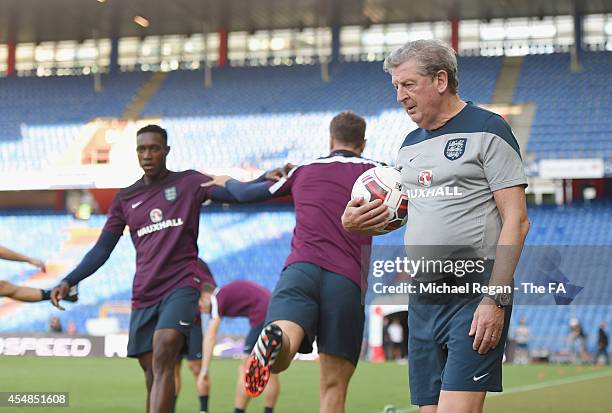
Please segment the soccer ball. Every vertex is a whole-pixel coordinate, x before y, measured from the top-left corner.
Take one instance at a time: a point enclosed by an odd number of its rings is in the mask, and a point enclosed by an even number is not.
[[[408,215],[408,196],[403,190],[400,171],[395,168],[387,166],[379,166],[368,170],[361,175],[354,183],[351,196],[353,200],[362,196],[368,202],[377,199],[381,199],[384,205],[388,206],[389,210],[389,220],[387,225],[380,233],[387,233],[397,229],[406,224]]]

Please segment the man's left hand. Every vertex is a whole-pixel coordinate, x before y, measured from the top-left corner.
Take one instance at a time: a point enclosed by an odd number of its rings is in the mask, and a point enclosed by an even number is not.
[[[480,354],[486,354],[490,349],[494,349],[499,343],[504,326],[505,315],[505,311],[494,304],[493,300],[485,297],[478,306],[474,314],[469,333],[469,335],[474,337],[473,349]]]

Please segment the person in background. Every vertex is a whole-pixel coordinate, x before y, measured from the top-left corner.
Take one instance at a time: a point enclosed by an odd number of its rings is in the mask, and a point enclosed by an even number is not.
[[[522,318],[520,321],[515,333],[516,350],[515,355],[515,363],[520,364],[528,364],[529,360],[528,342],[529,340],[529,327],[527,326],[526,319]]]
[[[598,332],[597,350],[595,355],[593,359],[594,364],[597,364],[599,359],[603,357],[605,365],[609,365],[610,361],[608,353],[609,338],[606,331],[607,327],[607,322],[603,320],[600,324]]]

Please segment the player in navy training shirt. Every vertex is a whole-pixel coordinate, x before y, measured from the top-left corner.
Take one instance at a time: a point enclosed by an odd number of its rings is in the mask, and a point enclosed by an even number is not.
[[[145,374],[147,393],[147,413],[169,413],[174,396],[174,373],[176,360],[188,337],[195,318],[201,285],[197,264],[197,241],[201,204],[208,199],[224,202],[236,201],[224,190],[200,187],[211,178],[192,170],[177,172],[169,171],[166,167],[166,159],[170,149],[167,143],[167,132],[157,125],[148,125],[137,132],[137,152],[139,163],[144,172],[144,176],[128,188],[120,190],[113,200],[107,221],[97,242],[80,263],[50,294],[54,305],[67,296],[69,288],[95,272],[107,260],[127,225],[136,251],[136,271],[133,284],[128,356],[137,358]]]
[[[363,336],[364,312],[361,296],[361,249],[371,245],[371,237],[347,233],[341,225],[341,216],[350,198],[353,184],[363,172],[380,164],[360,157],[365,147],[365,120],[349,111],[335,116],[330,125],[330,154],[292,169],[287,177],[277,182],[243,183],[224,177],[216,177],[209,184],[223,185],[241,202],[261,201],[292,193],[296,214],[296,223],[291,244],[291,251],[273,294],[266,319],[266,325],[250,357],[245,376],[245,387],[252,398],[262,393],[270,372],[279,373],[286,369],[297,352],[310,354],[315,338],[319,349],[321,376],[321,411],[343,412],[348,384],[359,359]],[[374,213],[386,211],[387,206],[381,206]],[[382,227],[386,224],[383,220],[377,223]]]

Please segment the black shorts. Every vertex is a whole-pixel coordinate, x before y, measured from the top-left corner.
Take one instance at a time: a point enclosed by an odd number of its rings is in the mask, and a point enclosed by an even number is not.
[[[306,333],[298,352],[307,354],[313,351],[312,343],[316,340],[319,352],[346,359],[354,365],[358,362],[361,350],[365,317],[360,288],[348,278],[310,263],[300,262],[289,265],[282,273],[271,298],[266,319],[266,325],[278,320],[288,320],[300,325]]]
[[[129,339],[128,346],[128,357],[137,357],[142,354],[152,352],[153,348],[153,337],[156,330],[161,329],[174,329],[180,332],[189,340],[191,330],[194,324],[200,293],[198,290],[191,287],[183,287],[168,293],[160,302],[148,307],[137,309],[132,311],[130,319]]]
[[[264,327],[264,323],[260,323],[260,324],[250,329],[246,337],[243,350],[245,354],[250,354],[252,351],[258,339],[260,334]]]

